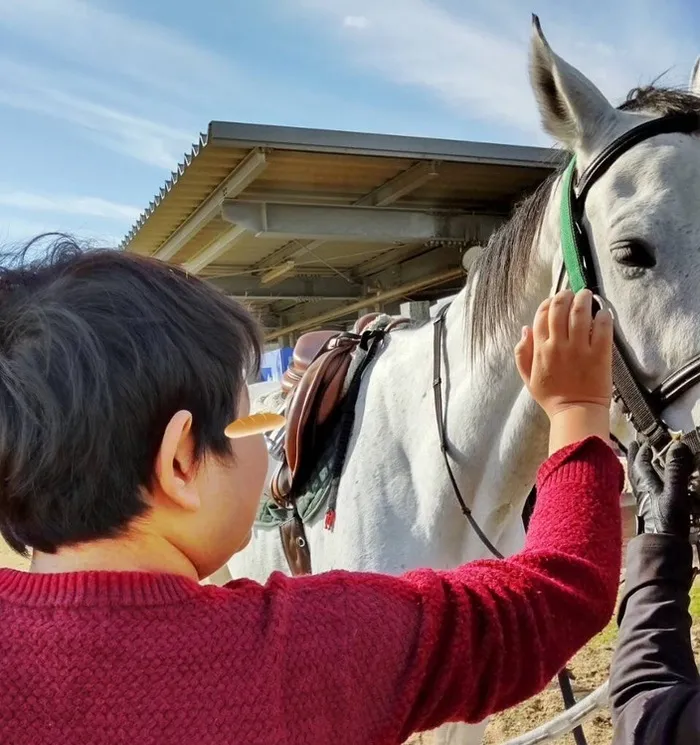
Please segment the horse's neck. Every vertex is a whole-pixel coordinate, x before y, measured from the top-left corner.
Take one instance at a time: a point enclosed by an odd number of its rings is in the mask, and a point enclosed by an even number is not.
[[[521,513],[526,499],[535,480],[538,467],[547,455],[548,421],[523,386],[514,364],[513,349],[523,325],[531,323],[538,304],[551,292],[554,252],[558,246],[558,218],[552,209],[545,216],[531,262],[527,292],[522,298],[509,334],[489,340],[473,359],[468,345],[474,283],[464,288],[453,301],[446,315],[443,378],[448,450],[460,490],[480,525],[505,554],[518,550],[522,540]],[[452,559],[464,560],[487,554],[464,520],[456,512],[456,501],[440,454],[431,388],[432,380],[432,329],[428,327],[394,340],[373,371],[367,393],[366,410],[381,408],[382,403],[403,414],[386,412],[384,422],[376,421],[378,434],[382,425],[400,442],[393,445],[385,434],[382,445],[400,451],[377,468],[395,469],[390,478],[391,489],[404,488],[420,502],[414,506],[417,515],[424,514],[431,524],[419,527],[430,535],[450,535],[458,548]],[[372,386],[384,388],[383,395],[372,395]],[[461,533],[455,534],[455,519]]]
[[[536,478],[537,469],[547,454],[548,423],[542,412],[524,387],[515,366],[513,350],[523,325],[531,323],[538,304],[546,297],[550,289],[549,274],[539,276],[533,271],[530,297],[523,298],[519,316],[514,323],[510,334],[489,341],[482,353],[478,352],[473,363],[469,349],[465,348],[465,320],[470,318],[471,294],[469,288],[465,289],[450,312],[447,333],[447,352],[450,384],[447,418],[452,454],[458,465],[460,486],[472,492],[473,510],[485,515],[493,535],[507,532],[514,522],[519,526],[522,507]]]
[[[447,318],[447,354],[453,389],[450,393],[452,410],[448,410],[448,425],[457,459],[471,452],[481,454],[483,466],[474,470],[472,456],[460,470],[460,486],[473,490],[473,510],[486,515],[493,535],[502,537],[500,548],[507,553],[518,549],[518,545],[509,545],[520,530],[522,507],[535,481],[538,468],[547,455],[548,423],[544,414],[525,389],[515,366],[513,350],[524,325],[531,325],[537,307],[552,291],[559,247],[560,226],[558,205],[560,181],[553,186],[551,197],[532,251],[530,265],[521,269],[528,272],[527,290],[522,296],[507,334],[488,340],[484,348],[473,355],[465,347],[465,329],[471,326],[474,284],[468,285],[455,300]],[[480,475],[480,480],[474,488],[475,475]],[[465,422],[474,428],[468,432]],[[477,273],[473,283],[480,281]]]

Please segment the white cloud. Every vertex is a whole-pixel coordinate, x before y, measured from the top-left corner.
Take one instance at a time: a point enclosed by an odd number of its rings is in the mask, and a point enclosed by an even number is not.
[[[121,241],[120,237],[109,232],[86,228],[82,225],[73,225],[67,224],[60,226],[39,220],[26,219],[9,216],[0,215],[0,254],[13,250],[39,235],[63,231],[73,236],[79,241],[87,243],[92,246],[107,247],[117,247]]]
[[[71,80],[33,66],[0,58],[0,104],[14,108],[33,112],[72,124],[81,128],[87,137],[117,152],[130,156],[147,164],[162,168],[172,169],[192,143],[195,133],[182,130],[114,108],[106,103],[99,103],[65,90]]]
[[[241,78],[227,59],[197,46],[176,31],[118,13],[84,0],[0,0],[0,31],[24,41],[24,57],[9,57],[7,51],[0,61],[0,104],[41,114],[79,127],[88,138],[108,148],[159,168],[172,170],[198,136],[200,123],[195,123],[192,111],[230,94]],[[186,126],[172,125],[173,120]]]
[[[367,0],[294,0],[299,10],[327,22],[329,31],[337,33],[339,24],[350,15],[367,19],[362,34],[339,34],[353,64],[367,68],[391,82],[422,89],[452,108],[463,119],[509,126],[521,132],[525,141],[544,142],[527,77],[527,59],[530,22],[519,0],[476,0],[468,4],[444,0]],[[682,17],[674,26],[668,8],[645,0],[622,0],[613,7],[603,0],[592,0],[578,9],[564,8],[550,0],[540,4],[542,24],[553,47],[585,73],[610,96],[618,101],[633,85],[649,80],[675,64],[681,73],[673,76],[674,83],[685,83],[693,59],[700,49],[690,27],[682,25]]]
[[[364,16],[357,16],[349,15],[344,17],[343,21],[343,25],[348,28],[360,29],[365,29],[369,24],[368,19]]]
[[[9,207],[38,212],[48,212],[88,217],[94,217],[122,221],[133,221],[139,216],[140,209],[134,206],[114,202],[95,197],[68,196],[62,195],[44,195],[14,190],[4,190],[0,188],[0,206]]]
[[[231,76],[237,77],[228,60],[193,43],[180,33],[163,25],[153,23],[110,10],[90,0],[0,0],[0,25],[15,36],[23,37],[36,45],[44,52],[54,53],[65,62],[71,62],[111,77],[129,78],[134,82],[147,85],[152,90],[163,90],[182,97],[197,95],[204,81],[209,85],[219,83],[231,83]]]

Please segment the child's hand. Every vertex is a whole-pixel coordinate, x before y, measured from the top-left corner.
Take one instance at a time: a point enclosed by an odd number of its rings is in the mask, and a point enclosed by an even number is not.
[[[612,390],[612,353],[613,323],[609,312],[602,310],[592,319],[592,293],[585,289],[575,296],[569,291],[560,292],[553,298],[543,302],[537,312],[532,329],[524,328],[522,337],[515,350],[516,364],[527,389],[549,417],[552,428],[550,439],[551,451],[594,434],[607,439],[609,432],[609,412]]]

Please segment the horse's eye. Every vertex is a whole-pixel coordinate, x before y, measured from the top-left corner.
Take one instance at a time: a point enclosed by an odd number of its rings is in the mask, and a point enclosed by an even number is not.
[[[616,263],[622,266],[637,269],[648,269],[656,266],[656,261],[654,249],[649,244],[644,241],[635,239],[631,239],[614,244],[611,248],[612,255]]]

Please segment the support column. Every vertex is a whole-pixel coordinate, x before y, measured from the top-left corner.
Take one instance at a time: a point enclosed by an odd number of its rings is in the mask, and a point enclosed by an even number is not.
[[[419,322],[425,322],[430,320],[430,301],[412,301],[410,302],[405,302],[400,305],[400,316]]]

